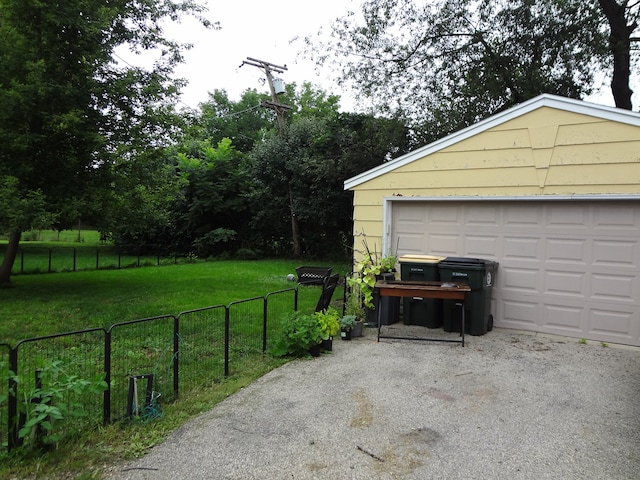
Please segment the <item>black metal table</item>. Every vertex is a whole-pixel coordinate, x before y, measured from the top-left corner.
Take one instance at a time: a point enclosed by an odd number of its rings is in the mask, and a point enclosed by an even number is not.
[[[470,286],[465,284],[448,282],[432,281],[377,281],[375,285],[375,290],[378,295],[378,299],[376,307],[378,310],[378,333],[377,337],[378,341],[382,338],[391,338],[409,340],[434,341],[460,343],[464,348],[465,314],[464,304],[466,293],[471,291]],[[405,337],[381,335],[381,315],[380,301],[383,296],[395,297],[432,298],[458,300],[462,310],[460,340],[434,338],[412,337]]]

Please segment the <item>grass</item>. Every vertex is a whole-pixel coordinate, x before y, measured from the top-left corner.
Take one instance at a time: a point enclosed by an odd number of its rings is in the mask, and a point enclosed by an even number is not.
[[[116,270],[14,276],[15,288],[0,290],[0,342],[13,345],[21,339],[95,327],[107,327],[115,323],[166,314],[175,314],[192,309],[229,303],[292,287],[286,278],[302,262],[294,260],[271,260],[267,261],[224,261]],[[83,433],[70,444],[64,442],[53,452],[28,456],[12,454],[0,455],[0,478],[100,478],[102,471],[109,466],[140,455],[190,418],[213,407],[217,403],[280,364],[281,359],[263,363],[195,392],[182,394],[177,402],[163,405],[163,416],[153,422],[142,424],[118,423]],[[349,266],[330,263],[336,273],[345,273]]]

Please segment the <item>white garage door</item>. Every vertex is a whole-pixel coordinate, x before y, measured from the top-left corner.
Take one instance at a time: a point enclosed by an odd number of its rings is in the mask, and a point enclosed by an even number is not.
[[[493,289],[492,309],[496,326],[528,330],[630,345],[640,345],[640,203],[632,201],[510,201],[490,202],[394,201],[391,207],[391,240],[400,255],[414,253],[482,258],[499,261],[497,281]]]

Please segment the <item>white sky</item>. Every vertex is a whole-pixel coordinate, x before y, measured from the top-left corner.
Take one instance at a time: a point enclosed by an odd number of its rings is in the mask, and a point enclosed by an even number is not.
[[[182,102],[192,108],[207,100],[207,93],[216,89],[225,89],[232,100],[239,100],[242,92],[250,87],[268,93],[268,87],[258,81],[264,77],[259,68],[248,65],[238,68],[248,56],[278,65],[286,65],[288,70],[279,76],[287,83],[308,81],[320,86],[328,93],[343,96],[343,92],[336,90],[336,85],[328,80],[328,72],[315,73],[314,62],[296,59],[302,47],[302,38],[315,35],[321,26],[328,30],[331,21],[346,14],[350,7],[354,9],[352,0],[330,0],[307,2],[296,0],[200,0],[209,5],[208,19],[220,22],[221,31],[207,30],[196,22],[189,19],[180,24],[167,26],[165,31],[168,37],[195,45],[185,56],[186,62],[176,69],[177,77],[189,79],[189,86],[183,90]],[[299,42],[289,43],[294,37],[300,37]],[[348,101],[346,96],[341,106],[346,108]]]
[[[330,94],[338,94],[341,98],[341,108],[346,111],[352,111],[354,103],[349,91],[342,91],[331,79],[328,71],[317,72],[313,61],[297,58],[303,47],[302,40],[305,36],[315,36],[320,28],[329,31],[331,22],[339,17],[345,16],[348,10],[357,10],[360,0],[328,0],[309,2],[297,0],[200,0],[210,8],[206,17],[212,21],[220,21],[221,30],[208,30],[189,17],[179,24],[170,24],[165,27],[165,33],[169,38],[194,44],[193,48],[185,53],[185,63],[176,68],[176,76],[187,79],[189,83],[183,90],[182,105],[195,109],[215,89],[226,89],[230,100],[239,100],[242,92],[250,87],[268,93],[268,87],[259,81],[265,77],[259,68],[248,65],[239,67],[248,56],[278,65],[286,65],[288,70],[280,76],[285,83],[310,81]],[[595,103],[614,106],[608,83],[599,77],[598,82],[599,91],[585,100]],[[120,56],[132,64],[140,64],[141,58],[120,52]],[[640,87],[635,86],[634,103],[638,102]]]

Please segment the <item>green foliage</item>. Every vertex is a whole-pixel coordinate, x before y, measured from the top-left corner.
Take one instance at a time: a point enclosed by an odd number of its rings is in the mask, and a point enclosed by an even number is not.
[[[82,379],[65,371],[61,361],[54,361],[40,370],[39,377],[43,387],[35,387],[23,394],[22,411],[26,416],[26,421],[18,433],[20,439],[32,438],[31,446],[38,448],[54,445],[62,439],[61,431],[65,428],[72,427],[74,420],[88,415],[80,399],[88,395],[99,395],[109,387],[104,380],[104,374],[100,374],[91,379]],[[22,383],[21,376],[12,376],[12,380],[16,382],[19,390]]]
[[[300,357],[309,355],[309,349],[322,342],[325,335],[321,327],[317,317],[313,314],[303,314],[299,312],[294,312],[285,319],[283,330],[280,336],[276,341],[271,353],[277,357]]]
[[[367,0],[361,5],[361,15],[348,15],[333,22],[331,32],[326,36],[321,32],[316,39],[307,38],[308,51],[321,67],[331,65],[342,83],[357,85],[359,98],[373,104],[378,112],[401,112],[423,131],[426,141],[433,140],[542,93],[551,93],[576,98],[589,94],[592,88],[594,73],[605,66],[604,53],[608,43],[596,2],[577,0],[461,0],[457,1]]]
[[[57,3],[54,8],[46,1],[3,0],[1,4],[0,45],[0,178],[11,176],[18,179],[19,199],[32,199],[37,195],[46,201],[46,212],[55,217],[56,226],[63,228],[79,218],[101,219],[113,200],[116,204],[128,198],[115,188],[115,183],[128,177],[117,172],[118,167],[137,162],[146,163],[158,148],[168,144],[177,131],[178,119],[172,106],[182,82],[172,79],[173,68],[182,60],[181,52],[186,46],[162,37],[162,21],[176,19],[180,14],[195,15],[206,27],[212,24],[198,15],[206,9],[195,1],[115,0],[81,0]],[[135,52],[158,50],[158,57],[150,69],[125,66],[114,58],[114,50],[123,45]],[[10,265],[0,270],[0,283],[9,281]],[[146,198],[146,191],[130,198],[129,206],[134,210],[136,198]],[[142,176],[132,176],[134,180],[148,189],[148,183]],[[13,235],[11,253],[15,250],[20,237]],[[6,217],[7,204],[1,204],[0,217]],[[147,173],[156,170],[140,168],[135,173]]]
[[[340,330],[346,332],[351,330],[355,327],[356,321],[357,321],[355,316],[353,315],[346,315],[340,318]]]
[[[363,241],[364,249],[363,255],[358,262],[353,276],[349,277],[346,281],[352,290],[357,292],[361,295],[364,306],[371,309],[375,308],[373,301],[373,295],[375,284],[379,276],[388,273],[394,272],[398,260],[397,255],[391,254],[384,256],[379,256],[375,251],[371,251],[367,244],[366,237],[363,236]]]
[[[315,312],[314,315],[318,322],[323,335],[321,339],[326,340],[338,334],[340,330],[340,324],[339,322],[340,314],[334,307],[330,307],[325,310],[320,312]]]

